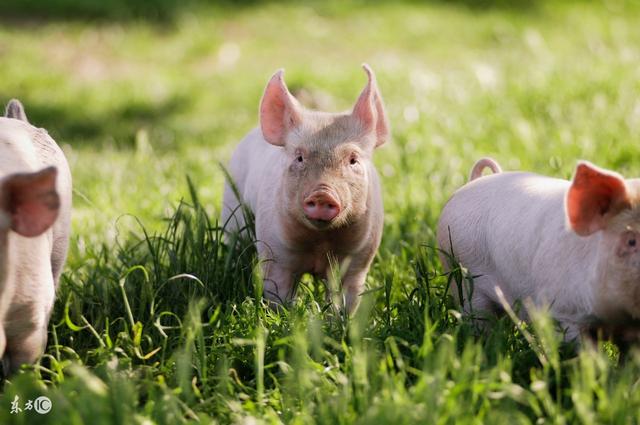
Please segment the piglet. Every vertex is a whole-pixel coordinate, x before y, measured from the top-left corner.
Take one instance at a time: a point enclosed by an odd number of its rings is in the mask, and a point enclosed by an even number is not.
[[[486,158],[477,162],[471,173],[472,180],[457,191],[446,204],[439,219],[437,235],[441,250],[448,254],[442,255],[446,268],[451,254],[474,276],[473,287],[461,290],[463,311],[479,315],[499,311],[505,301],[513,305],[515,301],[531,301],[535,306],[547,308],[566,331],[565,339],[574,339],[594,318],[605,323],[620,323],[640,317],[640,179],[626,180],[617,173],[599,168],[587,162],[578,162],[572,182],[523,172],[503,172],[494,160]],[[491,168],[495,174],[480,177],[485,166]],[[526,312],[521,310],[522,318],[526,318]]]
[[[69,234],[71,201],[71,177],[67,162],[61,150],[45,130],[36,128],[28,123],[24,109],[19,101],[13,100],[7,105],[5,117],[0,117],[0,353],[5,374],[14,371],[23,364],[35,362],[44,350],[47,339],[47,326],[61,272],[66,258]]]
[[[222,218],[228,232],[237,232],[245,227],[245,220],[240,207],[241,202],[254,213],[256,244],[263,271],[265,298],[277,304],[292,298],[294,285],[302,273],[311,273],[327,279],[331,258],[346,268],[342,281],[346,311],[352,312],[356,309],[365,279],[380,242],[383,223],[383,206],[378,176],[372,160],[374,149],[385,143],[389,137],[389,125],[373,71],[367,65],[363,65],[369,81],[352,110],[344,113],[330,113],[307,110],[291,95],[284,82],[282,70],[276,72],[267,84],[260,106],[260,127],[253,130],[241,141],[232,156],[228,170],[237,191],[227,182],[225,187]]]

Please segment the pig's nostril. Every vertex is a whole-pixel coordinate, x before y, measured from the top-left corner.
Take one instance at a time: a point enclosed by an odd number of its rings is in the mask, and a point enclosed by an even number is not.
[[[305,205],[310,208],[314,208],[316,206],[314,201],[307,201]]]

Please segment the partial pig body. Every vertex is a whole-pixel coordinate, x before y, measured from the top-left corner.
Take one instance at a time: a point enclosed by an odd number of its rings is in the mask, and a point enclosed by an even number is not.
[[[67,162],[61,150],[46,131],[34,127],[20,118],[26,119],[21,104],[13,102],[7,110],[7,116],[14,116],[11,109],[21,111],[22,117],[0,119],[0,188],[3,199],[1,214],[3,223],[0,228],[0,346],[5,372],[14,370],[24,363],[32,363],[41,355],[46,344],[48,322],[54,301],[56,289],[67,254],[70,222],[71,198],[71,178]],[[20,215],[30,215],[24,226],[17,226],[21,221]]]
[[[621,207],[616,199],[606,199],[609,193],[606,189],[598,189],[600,175],[608,178],[619,177],[584,162],[579,167],[573,182],[520,172],[507,172],[476,178],[457,191],[444,207],[438,225],[438,240],[441,249],[454,256],[475,278],[470,300],[465,289],[463,302],[465,311],[480,315],[500,310],[502,303],[495,289],[500,288],[509,304],[530,299],[537,307],[546,307],[566,330],[567,339],[575,338],[592,316],[608,321],[617,321],[639,316],[640,305],[640,263],[636,257],[635,239],[629,239],[628,231],[639,227],[635,200]],[[637,181],[622,181],[629,200],[637,197]],[[590,214],[589,222],[579,222],[577,214]],[[583,177],[587,172],[600,173],[592,178]],[[522,317],[526,317],[526,312],[521,310]]]
[[[287,91],[280,74],[276,74],[268,86],[262,102],[261,127],[254,130],[239,144],[231,159],[228,170],[238,191],[238,200],[228,182],[225,188],[223,218],[228,233],[239,232],[245,225],[239,203],[246,205],[254,213],[256,245],[263,268],[265,298],[279,304],[291,298],[295,281],[304,273],[311,273],[323,278],[328,277],[330,259],[348,266],[342,280],[347,311],[354,311],[369,268],[380,242],[383,222],[383,207],[378,176],[371,160],[373,150],[387,134],[377,134],[378,122],[386,119],[382,112],[376,112],[377,91],[371,79],[363,102],[369,116],[362,119],[357,113],[328,114],[303,109]],[[289,110],[285,110],[284,125],[280,115],[274,119],[269,102],[281,107],[289,102]],[[270,98],[270,90],[276,90],[276,96],[285,96],[285,102]],[[274,136],[273,125],[280,133]]]

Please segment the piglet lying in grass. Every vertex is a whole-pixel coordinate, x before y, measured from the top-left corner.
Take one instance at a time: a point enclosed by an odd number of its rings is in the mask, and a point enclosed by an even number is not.
[[[347,312],[356,309],[369,267],[380,243],[383,220],[383,208],[378,177],[371,159],[375,148],[385,143],[389,136],[389,126],[374,74],[368,66],[363,65],[369,80],[352,111],[341,113],[318,112],[305,109],[288,91],[283,78],[283,71],[278,71],[268,83],[260,107],[260,127],[249,133],[236,149],[229,165],[229,172],[237,190],[237,195],[228,182],[225,188],[223,218],[227,231],[234,232],[245,227],[244,217],[239,208],[241,201],[255,214],[255,233],[258,253],[263,265],[264,294],[267,299],[279,303],[292,297],[294,283],[301,274],[308,272],[327,278],[330,257],[348,266],[342,281]]]
[[[71,200],[71,181],[69,169],[64,154],[44,130],[33,127],[27,122],[23,107],[17,100],[11,100],[6,111],[6,117],[0,118],[0,352],[5,373],[16,370],[21,364],[34,362],[43,352],[47,339],[47,326],[54,300],[56,287],[66,258],[69,232]]]
[[[530,299],[537,307],[548,306],[552,314],[566,330],[565,339],[574,339],[593,317],[606,323],[619,323],[640,317],[640,179],[625,180],[619,174],[599,168],[587,162],[579,162],[572,182],[523,172],[500,172],[500,168],[492,159],[482,159],[472,170],[472,180],[453,195],[444,208],[438,226],[439,247],[446,253],[451,253],[475,277],[472,291],[462,290],[464,312],[484,313],[497,311],[502,303],[495,288],[500,288],[508,303]],[[491,167],[496,174],[481,177],[482,167]]]

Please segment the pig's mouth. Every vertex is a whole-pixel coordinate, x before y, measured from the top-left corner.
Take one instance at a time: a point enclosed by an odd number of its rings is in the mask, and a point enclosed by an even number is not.
[[[336,220],[334,219],[330,220],[316,219],[312,219],[305,217],[308,223],[309,223],[315,228],[319,230],[325,230],[334,227]]]
[[[305,221],[307,227],[316,231],[323,232],[335,230],[343,227],[348,224],[343,218],[342,212],[339,216],[332,220],[326,220],[310,219],[305,217],[304,221]]]

